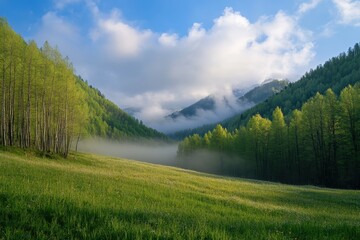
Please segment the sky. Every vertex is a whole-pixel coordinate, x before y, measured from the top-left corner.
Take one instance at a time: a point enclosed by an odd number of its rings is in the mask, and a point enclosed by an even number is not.
[[[360,0],[354,0],[160,0],[32,0],[0,0],[0,16],[5,17],[13,28],[27,40],[34,39],[40,47],[46,39],[54,46],[58,46],[63,55],[69,57],[75,67],[77,73],[122,108],[133,107],[142,109],[136,116],[147,124],[165,132],[164,116],[183,108],[210,94],[218,93],[229,94],[233,88],[247,88],[270,78],[285,78],[295,82],[307,71],[353,46],[360,38]]]

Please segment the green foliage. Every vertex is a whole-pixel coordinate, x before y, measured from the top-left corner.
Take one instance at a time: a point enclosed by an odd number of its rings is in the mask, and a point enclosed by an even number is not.
[[[1,97],[0,126],[0,144],[4,146],[19,146],[23,148],[34,148],[40,151],[67,156],[73,137],[79,133],[87,114],[82,95],[76,85],[73,68],[68,58],[64,58],[56,48],[52,48],[46,41],[40,50],[34,41],[27,43],[18,35],[14,32],[4,19],[0,19],[0,72],[1,78],[0,93]]]
[[[167,137],[153,129],[147,127],[137,120],[129,116],[108,100],[96,89],[90,87],[78,77],[75,76],[73,66],[67,57],[63,57],[56,48],[52,48],[47,41],[40,50],[34,41],[27,43],[11,29],[5,20],[0,18],[0,144],[4,146],[19,146],[23,148],[34,148],[42,152],[60,154],[66,157],[74,139],[79,140],[81,136],[95,136],[119,140],[139,138],[148,138],[167,139]]]
[[[68,158],[55,160],[21,155],[0,151],[0,239],[358,239],[360,232],[360,195],[358,191],[333,190],[310,187],[297,187],[271,183],[230,178],[221,178],[177,169],[127,160],[81,154],[70,154]]]
[[[104,96],[99,90],[89,85],[79,77],[77,79],[77,83],[85,96],[86,102],[88,106],[89,114],[89,119],[85,126],[85,131],[84,136],[94,136],[116,140],[129,140],[142,138],[145,139],[152,139],[167,140],[167,137],[163,134],[153,129],[147,127],[141,122],[123,111],[113,103],[104,97]]]
[[[245,160],[247,166],[253,166],[253,173],[250,177],[283,182],[301,184],[315,184],[323,186],[351,188],[360,188],[360,83],[354,86],[349,85],[341,91],[339,100],[331,89],[326,90],[325,95],[318,93],[303,104],[301,110],[295,110],[288,118],[290,124],[286,123],[281,109],[276,107],[272,115],[272,121],[257,114],[250,118],[246,126],[229,133],[220,125],[199,140],[199,135],[196,136],[197,141],[207,143],[201,146],[193,144],[191,140],[196,135],[188,137],[180,143],[181,149],[178,156],[183,157],[203,148],[238,156]],[[238,176],[247,176],[243,169],[238,169]]]

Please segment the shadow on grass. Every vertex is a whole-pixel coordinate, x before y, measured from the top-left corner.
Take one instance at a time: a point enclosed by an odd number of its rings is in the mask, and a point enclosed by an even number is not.
[[[249,221],[245,219],[236,219],[217,216],[213,214],[209,218],[193,215],[188,212],[171,213],[164,211],[157,212],[144,209],[134,209],[130,207],[126,209],[115,209],[94,207],[87,203],[74,203],[60,198],[23,195],[14,196],[0,193],[0,235],[4,239],[227,239],[231,238],[238,239],[281,239],[286,238],[307,239],[311,238],[318,239],[355,239],[360,235],[359,227],[342,224],[336,225],[325,225],[314,222],[305,222],[267,221],[260,219],[256,221]]]

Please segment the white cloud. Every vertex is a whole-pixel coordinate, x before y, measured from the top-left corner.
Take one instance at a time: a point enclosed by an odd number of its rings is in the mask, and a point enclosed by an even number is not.
[[[173,47],[176,46],[178,40],[178,36],[177,34],[173,34],[163,33],[159,38],[159,43],[165,46]]]
[[[95,41],[104,40],[104,45],[109,54],[115,53],[119,57],[123,57],[134,56],[138,54],[142,48],[146,45],[146,41],[150,38],[152,34],[150,30],[139,30],[127,24],[120,20],[119,13],[117,10],[113,10],[110,17],[100,17],[96,20],[97,26],[92,31],[91,37]]]
[[[312,0],[308,2],[305,2],[301,4],[300,5],[298,9],[298,14],[301,15],[302,15],[313,9],[317,7],[322,0]]]
[[[340,23],[345,24],[360,26],[360,1],[346,0],[333,0],[334,3],[339,13],[340,17]]]
[[[244,16],[230,8],[226,8],[221,16],[215,19],[212,26],[206,30],[200,23],[194,23],[186,35],[182,36],[166,33],[156,33],[150,30],[142,29],[126,22],[120,17],[119,11],[114,10],[108,15],[100,11],[96,4],[89,0],[87,4],[89,11],[93,13],[94,26],[89,31],[89,35],[82,38],[83,43],[77,44],[70,56],[79,73],[92,84],[97,87],[121,107],[146,107],[139,115],[144,122],[161,130],[167,128],[162,121],[164,116],[182,108],[212,93],[224,94],[234,87],[243,88],[259,83],[268,78],[283,78],[296,79],[303,73],[314,56],[312,38],[312,34],[298,26],[297,18],[280,11],[275,16],[263,17],[253,23]],[[70,29],[75,29],[55,15],[53,21],[47,22],[44,15],[43,24],[40,34],[52,28],[57,30],[59,26],[66,32],[66,25]],[[60,34],[54,33],[52,44],[62,42]],[[65,47],[69,47],[70,39],[67,44],[62,43]]]
[[[192,41],[196,41],[201,39],[206,34],[206,30],[203,28],[202,27],[200,23],[194,23],[192,27],[190,29],[188,33],[188,35],[186,39],[191,42]]]

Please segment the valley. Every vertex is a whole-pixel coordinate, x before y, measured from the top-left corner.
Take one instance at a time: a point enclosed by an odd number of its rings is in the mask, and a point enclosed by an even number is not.
[[[84,0],[0,1],[0,240],[35,239],[218,239],[360,239],[360,58],[359,27],[360,0],[239,1],[231,0],[204,1]]]

